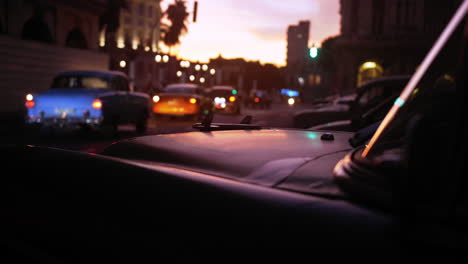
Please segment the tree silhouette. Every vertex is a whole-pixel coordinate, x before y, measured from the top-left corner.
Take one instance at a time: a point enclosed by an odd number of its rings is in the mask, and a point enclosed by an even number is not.
[[[187,32],[187,26],[189,13],[187,11],[186,4],[186,0],[175,0],[175,2],[169,6],[164,14],[171,23],[170,27],[167,30],[164,35],[163,40],[168,47],[172,47],[180,43],[180,37]]]

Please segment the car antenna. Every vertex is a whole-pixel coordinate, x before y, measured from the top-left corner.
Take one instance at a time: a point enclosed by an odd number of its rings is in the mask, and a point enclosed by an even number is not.
[[[209,129],[211,126],[211,124],[213,120],[214,116],[212,112],[209,112],[202,121],[201,123],[204,128]]]
[[[250,115],[245,116],[241,121],[240,124],[251,124],[252,120],[252,116]]]

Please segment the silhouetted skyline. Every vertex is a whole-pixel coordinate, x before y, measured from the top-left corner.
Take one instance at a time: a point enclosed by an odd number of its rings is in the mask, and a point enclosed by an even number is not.
[[[258,60],[263,63],[272,63],[282,66],[286,64],[286,39],[288,25],[296,24],[301,20],[311,20],[310,44],[322,42],[325,38],[339,34],[340,21],[339,8],[339,0],[298,0],[282,1],[260,0],[198,0],[199,5],[197,23],[190,22],[188,29],[189,33],[183,37],[181,46],[176,49],[179,57],[191,60],[198,60],[205,62],[211,58],[216,57],[220,54],[226,58],[244,58],[248,60]],[[174,0],[163,0],[161,5],[164,11]],[[194,0],[187,0],[188,11],[192,12]]]

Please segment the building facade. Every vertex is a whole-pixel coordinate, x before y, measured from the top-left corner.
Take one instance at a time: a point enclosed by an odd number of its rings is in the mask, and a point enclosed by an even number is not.
[[[24,98],[27,93],[41,92],[49,88],[53,78],[58,72],[70,70],[108,70],[109,56],[99,51],[98,43],[99,33],[99,18],[106,9],[106,2],[96,0],[92,1],[78,0],[74,1],[58,0],[2,0],[0,4],[0,77],[0,124],[5,125],[1,120],[10,119],[21,120],[24,110]]]
[[[127,0],[125,8],[120,8],[119,22],[119,26],[115,33],[109,35],[104,24],[100,33],[99,42],[99,46],[111,56],[110,69],[119,70],[128,74],[135,90],[145,92],[151,93],[155,90],[160,89],[175,77],[177,65],[177,61],[175,57],[162,53],[160,49],[161,27],[161,18],[163,13],[160,4],[160,0]]]
[[[336,41],[334,49],[337,71],[337,83],[334,93],[343,94],[354,92],[364,82],[370,79],[386,75],[395,75],[412,74],[421,62],[435,40],[449,20],[460,1],[456,0],[444,1],[416,0],[341,0],[341,34]]]
[[[303,71],[306,61],[308,51],[308,47],[310,26],[310,21],[300,21],[298,25],[289,25],[287,32],[287,67],[293,72],[299,72]]]
[[[120,48],[128,47],[134,50],[141,49],[148,51],[159,52],[160,31],[162,12],[160,4],[160,0],[127,0],[127,8],[120,8],[119,24],[120,26],[115,35],[115,39],[116,45]],[[99,45],[103,48],[106,44],[106,28],[104,27],[100,34]]]

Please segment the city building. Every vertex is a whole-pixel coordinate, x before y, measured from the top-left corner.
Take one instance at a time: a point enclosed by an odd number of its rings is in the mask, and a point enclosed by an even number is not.
[[[370,79],[386,75],[412,74],[421,62],[438,35],[439,35],[459,4],[460,0],[441,1],[401,0],[341,0],[341,35],[336,39],[333,50],[337,68],[336,77],[337,82],[332,93],[343,94],[353,92],[364,82]]]
[[[163,14],[160,5],[160,0],[127,0],[125,6],[120,7],[119,12],[119,26],[115,32],[107,33],[107,26],[103,25],[99,38],[99,46],[111,56],[110,69],[123,71],[129,75],[134,90],[151,93],[161,88],[172,80],[175,76],[178,62],[175,57],[169,55],[162,52],[159,44],[161,40],[161,18]]]
[[[120,8],[119,24],[120,26],[115,35],[115,41],[118,47],[121,48],[129,47],[134,50],[141,49],[148,51],[159,52],[160,30],[162,12],[160,4],[160,0],[127,0],[127,8]],[[101,30],[99,44],[103,48],[106,44],[106,26]]]
[[[305,70],[308,54],[309,47],[309,43],[310,21],[300,21],[298,25],[290,25],[287,30],[287,63],[286,68],[288,73],[286,78],[288,78],[287,83],[294,88],[303,86],[303,82],[299,81],[304,79]]]

